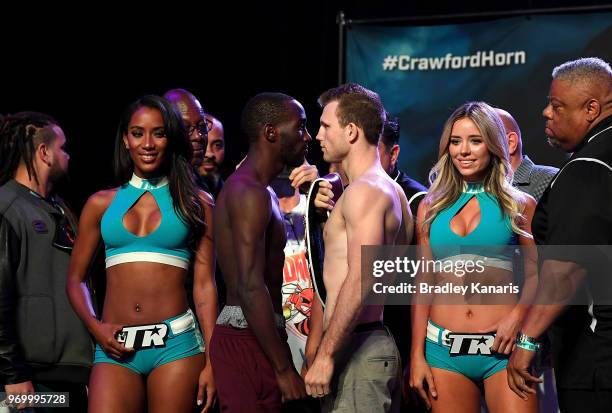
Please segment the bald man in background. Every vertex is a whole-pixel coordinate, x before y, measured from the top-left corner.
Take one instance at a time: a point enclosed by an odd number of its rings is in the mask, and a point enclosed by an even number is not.
[[[190,92],[184,89],[173,89],[165,92],[164,97],[170,101],[180,114],[185,125],[193,150],[193,154],[191,163],[196,173],[198,186],[207,192],[212,194],[211,188],[207,184],[199,175],[198,168],[204,163],[204,156],[208,142],[208,134],[209,128],[206,121],[205,113],[201,104],[197,98]],[[215,268],[215,279],[218,297],[218,303],[221,309],[225,303],[226,291],[225,283],[218,267]],[[193,291],[193,273],[190,271],[186,281],[186,289],[190,307],[195,309],[191,291]]]
[[[518,189],[534,197],[538,201],[548,185],[558,171],[558,168],[549,166],[537,165],[526,155],[523,154],[522,147],[522,137],[520,127],[512,115],[508,112],[500,108],[496,108],[496,112],[503,122],[508,142],[511,166],[514,172],[513,185]]]
[[[166,92],[163,96],[173,104],[180,114],[185,125],[193,150],[193,154],[191,162],[193,167],[197,168],[202,164],[208,140],[208,129],[203,108],[198,99],[190,92],[184,89],[173,89]],[[209,192],[208,188],[202,188]]]

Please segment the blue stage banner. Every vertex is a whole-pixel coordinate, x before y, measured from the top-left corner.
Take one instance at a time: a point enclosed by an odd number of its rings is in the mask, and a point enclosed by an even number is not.
[[[400,119],[401,135],[400,168],[415,178],[425,183],[429,171],[437,159],[438,144],[444,122],[457,106],[469,100],[484,100],[490,104],[507,110],[514,115],[522,130],[524,150],[536,163],[559,166],[566,157],[562,152],[547,146],[542,111],[546,104],[552,69],[565,61],[581,57],[597,56],[612,63],[612,12],[564,15],[543,15],[495,19],[483,22],[432,26],[386,26],[354,25],[347,29],[346,81],[359,83],[379,93],[388,111]]]

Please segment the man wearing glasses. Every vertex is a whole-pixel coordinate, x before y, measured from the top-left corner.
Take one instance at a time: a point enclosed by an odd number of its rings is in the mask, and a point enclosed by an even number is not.
[[[193,154],[191,163],[194,168],[198,168],[202,164],[208,140],[208,134],[209,130],[202,106],[197,98],[190,92],[184,89],[173,89],[168,91],[163,96],[170,101],[180,114],[185,125],[193,150]],[[203,188],[209,192],[208,188]]]
[[[200,102],[192,93],[184,89],[173,89],[165,92],[164,97],[169,100],[181,115],[193,148],[193,154],[191,162],[195,173],[198,178],[198,186],[215,197],[219,192],[213,194],[214,188],[204,178],[200,176],[198,169],[202,167],[204,160],[204,156],[207,149],[209,133],[212,129],[212,123],[207,118]],[[216,267],[215,276],[220,309],[225,304],[226,288],[223,278],[218,267]],[[195,308],[191,292],[193,279],[191,271],[186,281],[187,296],[191,308]]]
[[[58,123],[46,115],[29,111],[0,118],[0,369],[1,391],[15,395],[46,392],[69,392],[69,412],[85,411],[87,404],[86,388],[92,357],[92,343],[88,333],[69,305],[65,292],[66,279],[76,226],[74,217],[60,199],[53,194],[54,185],[67,174],[69,157],[65,150],[66,138]]]

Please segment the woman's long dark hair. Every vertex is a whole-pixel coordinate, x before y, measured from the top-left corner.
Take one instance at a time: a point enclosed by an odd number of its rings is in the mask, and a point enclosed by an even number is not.
[[[204,211],[190,161],[192,156],[192,147],[188,137],[181,116],[165,98],[154,95],[148,95],[140,98],[126,108],[121,118],[117,131],[113,163],[115,176],[119,184],[124,184],[131,178],[134,168],[133,162],[123,140],[128,131],[128,126],[134,113],[143,107],[154,109],[160,112],[163,120],[167,143],[164,163],[161,167],[160,175],[166,175],[169,181],[169,186],[174,208],[177,213],[190,228],[189,246],[194,250],[205,231],[205,222]]]

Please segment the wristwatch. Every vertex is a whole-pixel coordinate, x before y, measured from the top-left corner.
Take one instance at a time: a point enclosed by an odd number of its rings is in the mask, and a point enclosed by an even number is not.
[[[517,337],[515,342],[518,347],[530,351],[538,351],[541,347],[541,343],[538,342],[536,338],[527,335],[523,333],[519,333]]]

